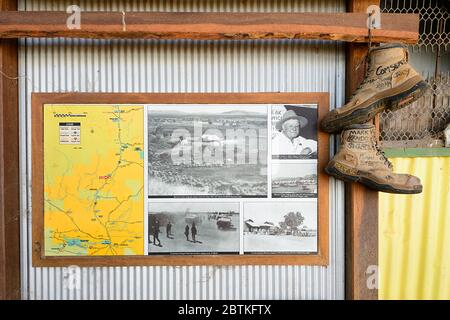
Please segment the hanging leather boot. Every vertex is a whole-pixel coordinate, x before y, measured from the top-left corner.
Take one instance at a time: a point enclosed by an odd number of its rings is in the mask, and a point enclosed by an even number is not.
[[[356,124],[345,129],[341,134],[341,148],[338,152],[331,160],[325,169],[328,174],[345,181],[350,182],[359,182],[372,189],[378,191],[391,193],[410,194],[420,193],[423,189],[419,178],[406,174],[399,174],[393,173],[393,166],[380,149],[377,144],[374,125],[370,124]]]
[[[407,48],[400,44],[389,44],[370,49],[367,58],[367,68],[365,77],[363,81],[354,93],[349,102],[342,107],[331,111],[321,122],[321,127],[323,131],[330,133],[340,132],[344,128],[352,124],[361,124],[367,122],[380,112],[386,108],[394,111],[410,104],[418,99],[422,96],[429,86],[423,79],[408,63],[408,52]]]

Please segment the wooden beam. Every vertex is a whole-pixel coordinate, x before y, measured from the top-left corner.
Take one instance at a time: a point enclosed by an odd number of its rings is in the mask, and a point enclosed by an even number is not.
[[[378,289],[373,289],[368,286],[368,280],[372,270],[368,267],[374,266],[378,266],[378,193],[369,189],[358,183],[346,183],[346,298],[358,300],[378,300]],[[368,45],[352,44],[347,44],[346,88],[346,96],[348,100],[358,85],[364,78],[364,67],[356,68],[357,66],[368,50]],[[349,1],[347,10],[353,12],[366,12],[367,7],[372,4],[379,5],[379,1],[373,0],[356,0]]]
[[[0,299],[20,299],[20,242],[19,175],[19,150],[18,95],[18,52],[17,39],[0,39]],[[16,10],[16,1],[0,0],[0,10]]]
[[[66,26],[69,15],[65,12],[25,11],[16,12],[0,13],[0,38],[45,37],[98,38],[104,39],[113,38],[180,39],[231,39],[235,40],[248,39],[315,39],[334,40],[350,42],[368,42],[368,35],[366,23],[367,13],[210,13],[185,13],[141,12],[81,12],[81,29],[70,29]],[[418,39],[419,16],[415,14],[382,14],[382,28],[373,31],[373,42],[393,42],[416,43]]]

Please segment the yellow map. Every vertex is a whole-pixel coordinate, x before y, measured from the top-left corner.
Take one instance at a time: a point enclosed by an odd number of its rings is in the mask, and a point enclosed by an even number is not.
[[[44,105],[44,207],[45,256],[141,255],[144,253],[144,107],[127,105]]]

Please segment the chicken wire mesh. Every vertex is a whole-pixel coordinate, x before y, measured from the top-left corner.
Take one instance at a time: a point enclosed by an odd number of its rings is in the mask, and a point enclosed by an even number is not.
[[[435,51],[438,47],[446,51],[449,48],[450,40],[450,20],[449,18],[450,0],[381,0],[380,5],[381,11],[385,13],[412,13],[419,14],[419,39],[417,44],[411,47],[415,50],[422,49]]]
[[[450,104],[449,100],[450,94],[450,21],[449,17],[450,5],[450,0],[382,0],[381,5],[382,12],[393,13],[414,13],[419,14],[419,39],[417,44],[407,47],[416,60],[411,63],[430,85],[424,96],[412,104],[395,112],[387,111],[380,114],[380,137],[383,147],[443,147],[443,131],[450,120]]]
[[[414,103],[404,108],[394,112],[388,111],[383,112],[380,117],[380,139],[385,147],[441,147],[443,144],[443,131],[450,120],[450,104],[449,100],[450,94],[450,75],[448,72],[437,77],[429,75],[425,76],[425,80],[430,84],[430,88],[426,92],[423,97]]]

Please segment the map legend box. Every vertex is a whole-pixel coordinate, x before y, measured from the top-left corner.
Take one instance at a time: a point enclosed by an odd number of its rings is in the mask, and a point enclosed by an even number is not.
[[[60,122],[59,125],[59,140],[60,144],[79,144],[81,143],[80,139],[81,133],[81,123],[79,122]]]
[[[73,105],[44,105],[44,129],[43,146],[44,154],[43,185],[45,190],[43,212],[44,256],[120,256],[143,255],[145,247],[144,212],[146,204],[144,200],[145,158],[143,154],[144,146],[144,107],[140,105],[111,105],[107,104]],[[83,139],[81,139],[81,127],[83,127]],[[77,117],[75,121],[70,120]]]

